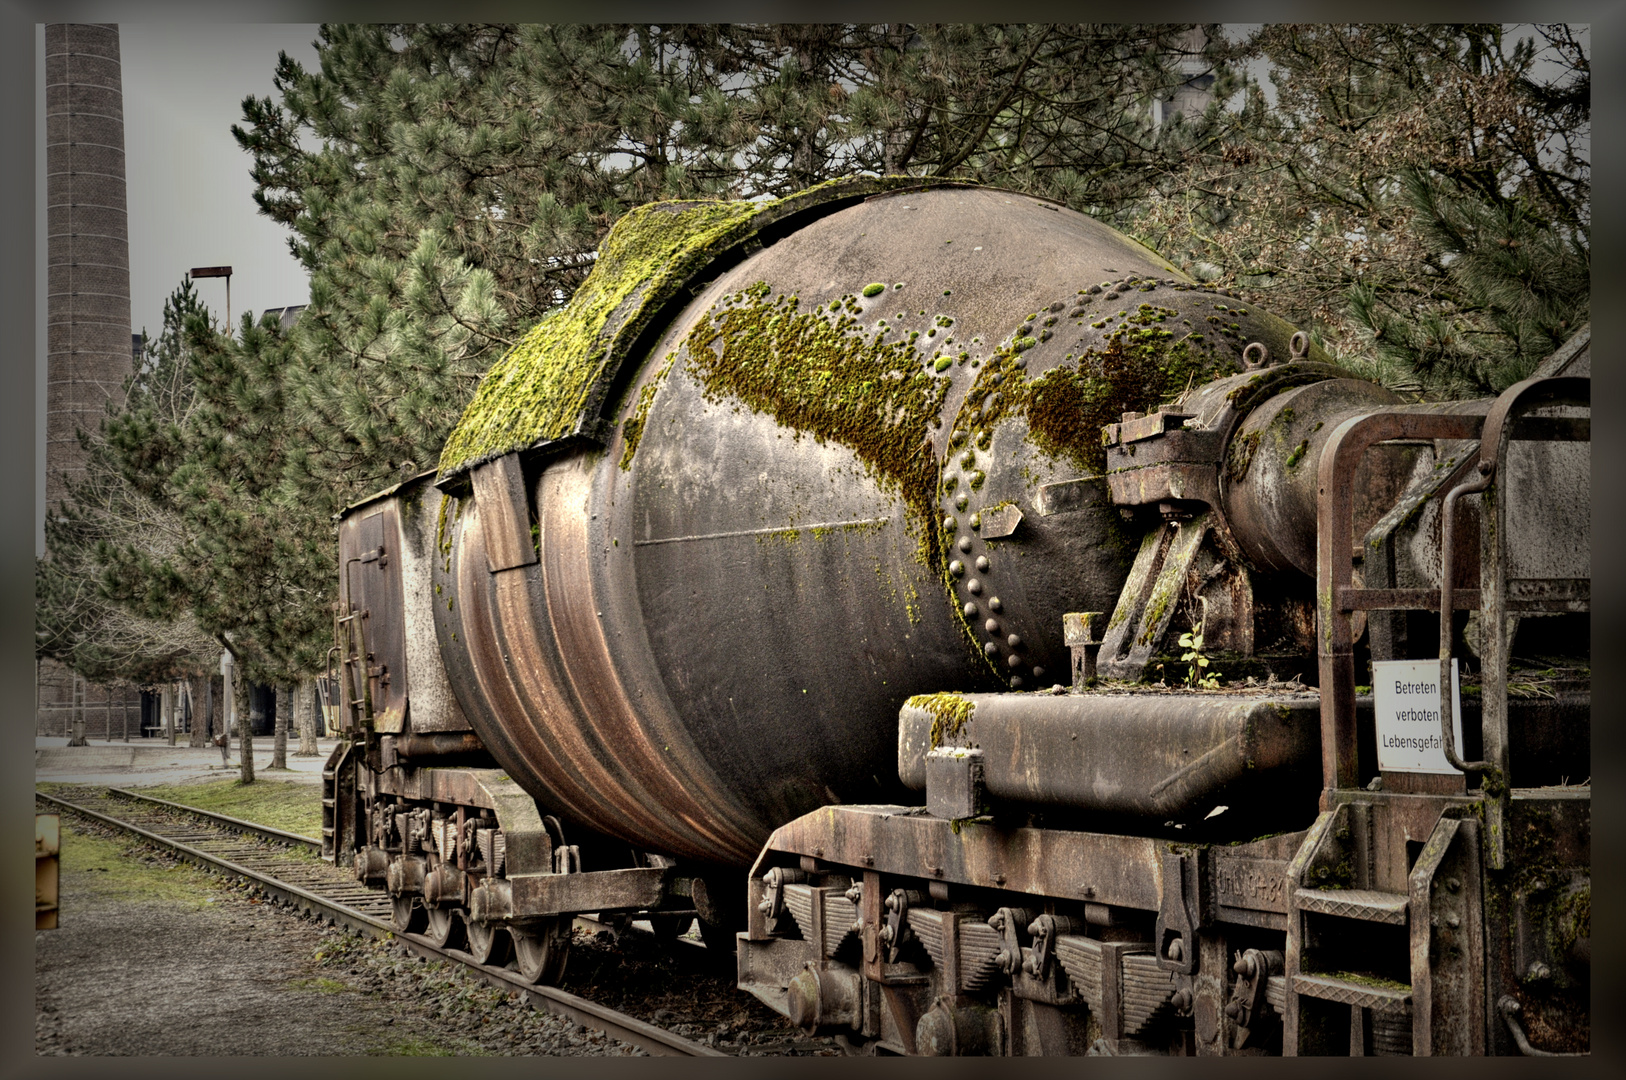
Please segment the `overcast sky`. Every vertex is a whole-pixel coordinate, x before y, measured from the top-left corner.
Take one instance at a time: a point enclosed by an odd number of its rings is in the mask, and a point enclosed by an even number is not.
[[[129,221],[132,332],[159,333],[164,301],[192,266],[231,265],[231,317],[237,325],[243,313],[307,302],[308,278],[286,249],[287,230],[257,213],[247,155],[238,148],[229,129],[241,120],[241,101],[248,95],[273,96],[272,80],[279,50],[312,67],[316,64],[315,24],[213,25],[193,20],[184,24],[126,23],[120,25]],[[37,24],[35,38],[37,107],[35,244],[36,248],[36,554],[43,554],[46,361],[45,149],[44,29]],[[226,311],[225,280],[203,279],[196,286],[200,298],[223,320]]]

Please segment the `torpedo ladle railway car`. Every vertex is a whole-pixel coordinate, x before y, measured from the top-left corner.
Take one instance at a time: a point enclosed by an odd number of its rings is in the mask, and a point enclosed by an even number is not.
[[[326,769],[326,853],[393,897],[396,924],[548,982],[564,970],[573,914],[648,919],[663,934],[698,920],[709,947],[735,952],[740,989],[859,1052],[917,1054],[1529,1054],[1585,1052],[1590,1032],[1590,349],[1586,330],[1498,398],[1420,405],[1338,368],[1301,332],[1230,293],[1191,281],[1153,253],[1083,214],[1020,193],[949,183],[860,178],[770,202],[662,202],[630,211],[610,232],[584,285],[487,373],[434,470],[350,507],[340,518],[341,590],[332,663],[344,690],[346,737]]]

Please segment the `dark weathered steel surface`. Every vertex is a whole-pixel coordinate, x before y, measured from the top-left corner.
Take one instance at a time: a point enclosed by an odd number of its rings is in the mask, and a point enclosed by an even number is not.
[[[359,658],[351,668],[355,695],[362,694],[361,679],[365,679],[370,690],[376,730],[393,732],[403,730],[408,704],[408,674],[406,666],[405,607],[401,575],[399,510],[394,500],[375,502],[358,515],[340,522],[341,602],[347,605],[346,613],[354,613],[362,633],[352,640],[365,642],[366,656]]]
[[[653,909],[660,907],[667,896],[672,873],[671,868],[634,868],[630,869],[564,874],[518,876],[512,879],[512,916],[517,919],[538,915],[569,914],[589,910],[599,912]]]
[[[1477,820],[1442,818],[1420,853],[1409,879],[1409,922],[1412,978],[1414,1055],[1419,1056],[1483,1056],[1486,1047],[1485,962],[1481,884],[1480,824]]]
[[[769,840],[765,851],[790,852],[882,873],[965,884],[1156,911],[1159,907],[1163,873],[1158,855],[1168,844],[1150,838],[1031,828],[1000,828],[985,822],[954,823],[925,815],[922,809],[898,806],[827,806],[779,828]],[[760,860],[753,877],[763,872]]]
[[[537,561],[537,546],[532,534],[527,490],[518,454],[510,454],[478,466],[471,471],[472,486],[486,544],[489,568],[494,572],[532,564]]]
[[[1250,412],[1232,439],[1246,444],[1250,460],[1245,472],[1228,485],[1225,509],[1230,528],[1251,561],[1264,570],[1294,570],[1313,577],[1315,566],[1319,457],[1339,422],[1353,414],[1399,405],[1402,399],[1380,386],[1360,380],[1334,379],[1284,391]],[[1360,537],[1394,504],[1409,479],[1417,448],[1389,446],[1364,455],[1349,480],[1355,536]]]
[[[494,769],[425,768],[393,768],[374,773],[366,769],[361,791],[370,798],[386,794],[416,801],[493,809],[506,837],[506,870],[510,875],[551,872],[553,845],[530,794],[506,774]]]
[[[974,710],[959,731],[943,735],[943,745],[979,749],[983,782],[990,797],[1024,803],[1154,816],[1160,819],[1209,810],[1217,803],[1285,796],[1284,786],[1313,772],[1318,750],[1319,700],[1312,694],[1290,694],[1273,697],[1229,694],[1156,694],[966,695]],[[905,706],[900,715],[898,771],[905,784],[918,790],[927,787],[926,759],[935,718],[927,708]]]
[[[1060,635],[1063,612],[1111,608],[1130,560],[1122,523],[1111,505],[1086,499],[1041,515],[1034,503],[1040,486],[1079,478],[1075,464],[1038,453],[1017,421],[997,424],[968,506],[948,509],[965,527],[956,555],[968,569],[945,595],[940,543],[922,534],[939,526],[910,508],[894,480],[869,470],[850,444],[797,430],[796,420],[703,384],[690,363],[684,340],[726,298],[761,281],[806,309],[855,295],[877,278],[890,286],[864,320],[944,316],[956,340],[984,358],[1036,311],[1057,310],[1103,279],[1137,273],[1162,280],[1150,296],[1181,311],[1213,303],[1208,294],[1181,286],[1167,264],[1082,215],[1009,193],[951,187],[878,197],[805,224],[790,242],[770,244],[727,271],[674,318],[622,395],[619,416],[643,421],[635,454],[616,433],[603,456],[567,455],[531,464],[539,563],[490,572],[515,556],[491,557],[490,527],[517,536],[518,500],[508,488],[464,501],[446,515],[435,611],[447,668],[482,742],[549,807],[646,848],[726,863],[746,862],[773,826],[828,801],[871,801],[902,796],[891,771],[897,709],[914,692],[1065,681],[1071,660]],[[947,371],[948,394],[926,434],[935,460],[947,460],[952,423],[977,372],[970,364]],[[1068,361],[1068,339],[1049,335],[1024,355],[1031,376]]]

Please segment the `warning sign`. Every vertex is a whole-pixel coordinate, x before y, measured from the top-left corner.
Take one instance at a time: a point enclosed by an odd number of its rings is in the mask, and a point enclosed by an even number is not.
[[[1373,685],[1379,768],[1384,771],[1457,774],[1444,753],[1441,721],[1440,664],[1438,660],[1421,661],[1377,661],[1373,663],[1374,681]],[[1456,662],[1452,660],[1452,717],[1456,752],[1462,756],[1461,706]]]

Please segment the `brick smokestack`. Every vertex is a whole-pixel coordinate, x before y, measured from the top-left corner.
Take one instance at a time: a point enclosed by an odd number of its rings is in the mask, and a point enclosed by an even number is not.
[[[47,514],[53,513],[66,495],[63,477],[79,478],[85,468],[75,430],[96,431],[111,400],[122,398],[124,381],[132,369],[131,319],[124,135],[119,37],[117,24],[50,24],[45,27],[48,250],[48,339],[46,483]]]
[[[81,478],[86,459],[75,432],[97,430],[110,400],[122,400],[124,381],[133,369],[124,135],[119,37],[117,25],[48,24],[45,29],[48,301],[46,456],[46,514],[54,514],[67,495],[64,478]],[[133,710],[136,733],[141,734],[140,699],[131,686],[93,688],[56,661],[41,658],[36,673],[36,734],[71,737],[71,745],[84,745],[88,729],[107,739],[127,732]]]

